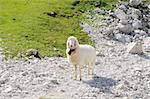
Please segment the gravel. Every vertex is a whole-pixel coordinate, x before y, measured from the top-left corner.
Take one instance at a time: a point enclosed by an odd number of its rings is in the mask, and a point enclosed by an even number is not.
[[[100,31],[99,27],[96,28],[91,25],[85,24],[87,25],[82,25],[83,30],[87,30],[91,40],[95,41],[97,53],[97,60],[94,75],[88,75],[86,66],[83,66],[82,70],[83,72],[83,81],[73,80],[73,67],[67,62],[66,58],[54,57],[50,58],[46,57],[42,59],[35,58],[24,61],[23,59],[15,60],[16,59],[3,60],[2,49],[0,49],[0,99],[35,99],[42,98],[46,99],[50,98],[55,99],[85,99],[149,99],[150,95],[150,57],[149,53],[144,53],[143,55],[131,54],[126,53],[126,44],[109,38],[103,35]],[[127,10],[123,5],[121,8]],[[96,25],[97,23],[92,22]],[[117,20],[113,22],[118,22]]]

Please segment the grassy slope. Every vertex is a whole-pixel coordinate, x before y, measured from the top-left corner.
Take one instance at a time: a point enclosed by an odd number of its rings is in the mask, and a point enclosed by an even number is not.
[[[12,57],[17,56],[18,53],[25,53],[27,49],[33,48],[38,50],[40,54],[42,57],[47,56],[65,56],[65,43],[68,36],[72,35],[77,36],[77,37],[81,43],[85,43],[92,44],[92,43],[89,39],[86,33],[84,33],[80,30],[79,23],[82,17],[81,12],[86,10],[87,9],[92,8],[95,6],[90,6],[89,3],[85,2],[88,0],[80,0],[83,2],[82,3],[75,7],[72,6],[73,0],[0,0],[0,37],[2,40],[0,44],[5,50],[5,55],[8,57]],[[108,5],[104,2],[112,1],[114,2],[113,0],[105,0],[107,1],[101,0],[103,1],[102,6],[105,6],[106,10],[112,7],[113,6]],[[50,11],[54,11],[59,15],[56,17],[51,17],[46,14],[48,12],[52,12]],[[69,16],[74,16],[69,18],[68,19]],[[62,17],[62,16],[66,16],[67,17]]]
[[[65,43],[68,36],[74,34],[72,35],[78,36],[79,39],[83,39],[80,41],[85,42],[89,41],[89,40],[85,33],[81,32],[79,28],[79,22],[77,16],[76,18],[72,18],[56,17],[58,18],[51,17],[46,14],[43,13],[45,12],[49,12],[55,10],[60,12],[58,13],[68,13],[72,12],[70,8],[71,4],[71,0],[59,0],[59,3],[58,0],[0,0],[0,36],[2,39],[3,44],[2,47],[5,47],[6,55],[15,56],[19,53],[24,53],[27,49],[32,48],[38,49],[41,55],[44,56],[55,56],[59,55],[64,56],[65,48]]]

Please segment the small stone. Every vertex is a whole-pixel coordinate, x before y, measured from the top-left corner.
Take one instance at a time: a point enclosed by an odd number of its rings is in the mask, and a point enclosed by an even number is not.
[[[148,37],[143,40],[144,41],[143,48],[144,52],[150,52],[150,37]]]
[[[52,17],[56,17],[57,13],[55,12],[47,12],[47,15]]]
[[[120,83],[117,87],[118,90],[127,90],[127,86],[122,83]]]
[[[7,79],[1,79],[0,81],[0,85],[4,84],[9,80]]]
[[[133,36],[133,41],[138,41],[140,37],[140,34],[135,34],[134,38]]]
[[[59,85],[58,81],[56,80],[51,80],[52,83],[58,85]]]
[[[129,43],[127,47],[127,51],[128,53],[137,54],[142,54],[143,53],[142,44],[141,42],[131,42],[133,43]]]
[[[29,49],[28,51],[27,49],[26,55],[30,57],[34,56],[35,57],[41,59],[39,55],[39,52],[35,49]]]
[[[59,91],[64,92],[66,91],[62,89],[62,90]]]
[[[23,72],[22,75],[24,76],[28,75],[28,72]]]
[[[116,14],[112,12],[110,12],[109,15],[110,16],[113,18],[117,18]]]
[[[100,9],[101,8],[97,8],[94,10],[94,14],[105,15],[105,11]]]
[[[7,86],[9,87],[5,89],[4,92],[7,93],[11,91],[12,89],[12,87],[11,86]]]
[[[150,37],[150,29],[148,29],[148,34]]]

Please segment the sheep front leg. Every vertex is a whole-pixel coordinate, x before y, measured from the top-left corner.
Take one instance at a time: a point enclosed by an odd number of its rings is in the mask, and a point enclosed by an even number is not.
[[[82,74],[81,65],[79,65],[79,69],[80,75],[80,82],[82,79]]]
[[[75,78],[73,79],[76,80],[77,78],[77,65],[74,65],[75,70],[74,73]]]

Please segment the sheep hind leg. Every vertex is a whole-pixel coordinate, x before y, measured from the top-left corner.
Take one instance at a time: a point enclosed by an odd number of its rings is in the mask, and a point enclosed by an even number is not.
[[[94,64],[92,63],[91,62],[88,66],[88,73],[89,75],[93,75],[94,73]]]
[[[92,63],[91,65],[91,69],[92,71],[91,73],[93,76],[94,72],[95,63]]]
[[[88,75],[90,75],[90,64],[88,64]]]

